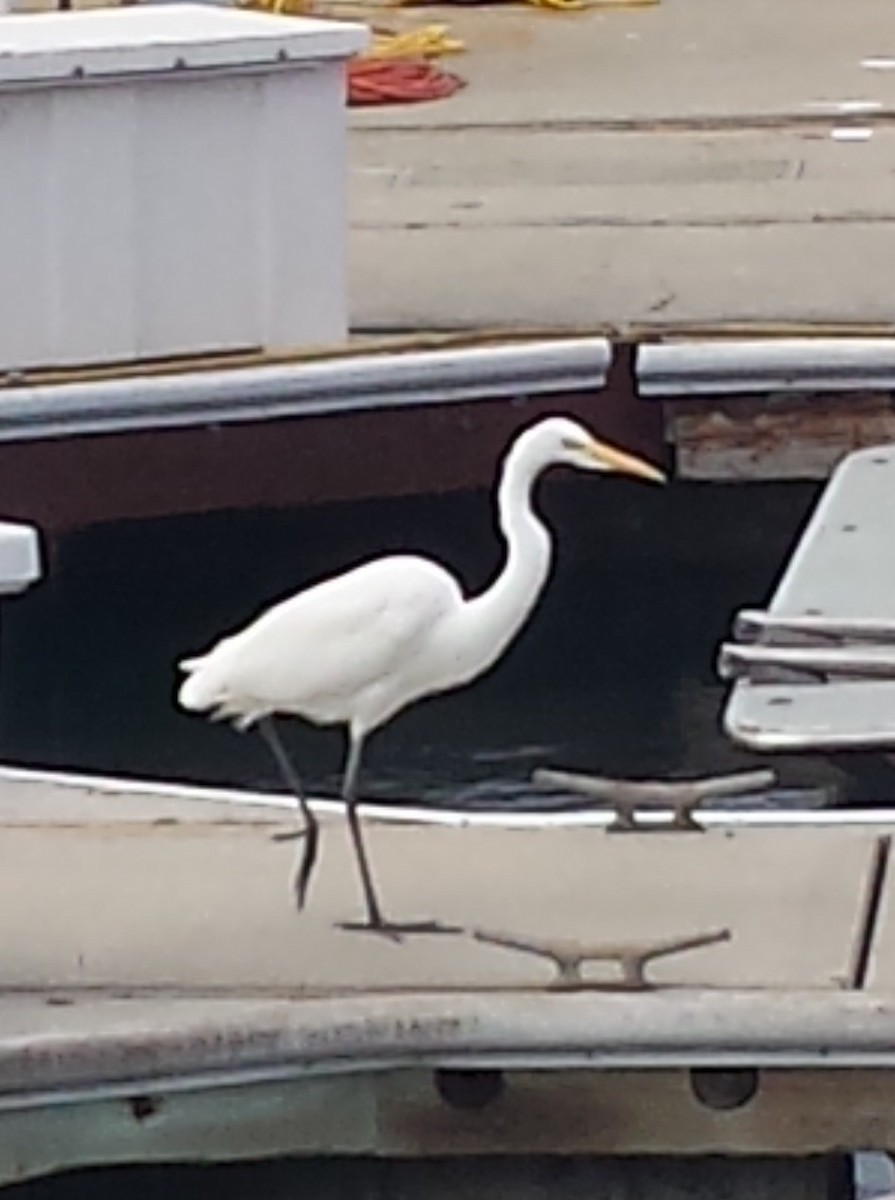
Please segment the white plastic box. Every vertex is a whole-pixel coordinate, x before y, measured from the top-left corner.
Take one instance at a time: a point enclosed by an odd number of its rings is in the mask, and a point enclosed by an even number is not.
[[[347,333],[346,258],[346,114],[344,60],[365,45],[368,31],[361,25],[278,16],[199,5],[0,16],[0,371],[261,348],[276,351],[342,340]]]
[[[33,527],[24,524],[0,521],[0,597],[16,594],[25,590],[40,578],[41,572],[39,541],[37,530]]]

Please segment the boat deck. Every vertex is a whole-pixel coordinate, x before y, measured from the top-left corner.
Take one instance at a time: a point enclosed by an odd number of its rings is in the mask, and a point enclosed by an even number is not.
[[[731,940],[657,962],[649,970],[657,983],[716,988],[840,988],[852,981],[866,934],[866,898],[882,827],[719,825],[703,833],[618,834],[573,823],[563,826],[474,824],[386,819],[372,821],[371,846],[387,908],[396,920],[436,919],[459,928],[457,935],[410,936],[402,944],[336,927],[362,916],[350,847],[341,814],[325,817],[321,861],[306,913],[296,913],[289,888],[296,843],[272,838],[294,827],[290,810],[124,796],[86,799],[75,791],[6,784],[0,796],[3,831],[0,914],[7,986],[157,986],[161,980],[189,988],[270,989],[329,994],[371,989],[406,990],[544,988],[556,975],[549,961],[475,940],[479,929],[534,939],[572,939],[583,943],[639,943],[729,929]],[[596,981],[612,985],[618,971],[594,967]]]
[[[343,822],[334,805],[322,804],[324,855],[306,913],[296,913],[288,891],[295,843],[272,840],[293,825],[288,799],[5,772],[0,795],[0,918],[4,955],[0,1010],[0,1176],[7,1179],[85,1163],[283,1155],[660,1154],[802,1155],[890,1145],[895,1036],[888,840],[895,814],[706,812],[704,832],[611,833],[605,812],[565,813],[540,827],[534,817],[369,812],[371,846],[387,905],[394,917],[432,917],[458,925],[458,932],[393,941],[337,927],[362,915]],[[704,934],[706,943],[646,962],[644,987],[626,986],[617,962],[589,961],[603,954],[643,958]],[[553,961],[527,947],[581,966],[563,979]],[[524,943],[516,949],[480,940],[481,933]],[[714,1085],[748,1092],[724,1099]],[[782,1119],[796,1101],[799,1121]],[[582,1119],[596,1105],[601,1121]]]

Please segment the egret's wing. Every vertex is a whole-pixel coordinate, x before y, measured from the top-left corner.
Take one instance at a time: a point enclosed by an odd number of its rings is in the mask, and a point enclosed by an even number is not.
[[[287,710],[304,711],[321,719],[334,719],[346,700],[355,697],[404,665],[419,649],[436,622],[461,599],[457,584],[446,571],[425,559],[395,557],[372,562],[314,587],[275,606],[242,631],[222,641],[207,656],[193,662],[193,673],[180,694],[187,707],[221,706],[231,712]],[[205,703],[190,703],[189,689],[199,698]]]

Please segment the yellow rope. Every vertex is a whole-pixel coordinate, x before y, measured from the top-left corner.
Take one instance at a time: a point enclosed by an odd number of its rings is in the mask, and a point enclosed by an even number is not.
[[[448,25],[430,24],[414,30],[399,32],[374,28],[371,47],[362,57],[377,59],[431,59],[463,51],[466,46],[461,40],[451,36]],[[527,4],[553,11],[576,11],[597,8],[651,7],[658,4],[660,0],[525,0]],[[326,5],[321,6],[317,0],[240,0],[240,6],[281,15],[320,15]],[[413,7],[419,4],[427,4],[431,0],[386,0],[379,4],[364,3],[355,6],[361,8]]]
[[[421,59],[431,59],[463,51],[466,47],[461,40],[451,37],[448,26],[434,24],[401,33],[381,30],[374,31],[372,44],[367,53],[368,57],[378,59],[399,59],[404,58]]]
[[[371,45],[361,57],[380,60],[405,59],[432,59],[465,50],[464,42],[450,35],[449,26],[441,24],[430,24],[416,29],[400,32],[374,27]],[[316,0],[241,0],[242,7],[283,15],[319,15],[321,10]]]

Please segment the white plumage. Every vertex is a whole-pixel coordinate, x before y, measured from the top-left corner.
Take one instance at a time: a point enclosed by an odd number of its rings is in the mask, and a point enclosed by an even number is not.
[[[221,640],[207,653],[180,663],[187,674],[177,697],[184,708],[233,719],[241,729],[258,722],[303,810],[307,843],[296,886],[300,907],[316,858],[318,827],[273,726],[274,714],[294,715],[319,724],[343,724],[348,728],[349,746],[343,788],[367,909],[366,928],[389,933],[438,927],[429,922],[419,926],[395,925],[382,917],[356,812],[357,775],[364,738],[415,700],[468,683],[494,664],[529,616],[548,576],[552,557],[552,537],[531,506],[532,484],[545,468],[558,463],[589,470],[616,471],[660,482],[664,477],[655,467],[595,440],[581,425],[566,418],[547,418],[520,434],[504,463],[498,494],[498,516],[507,547],[506,563],[496,580],[482,594],[466,599],[453,575],[428,558],[404,555],[376,559],[316,585],[274,606],[240,631]]]
[[[444,621],[459,612],[464,600],[453,576],[432,561],[410,556],[395,556],[366,563],[340,576],[329,579],[274,606],[241,632],[218,643],[208,655],[180,664],[191,673],[181,688],[180,701],[186,709],[214,709],[219,716],[236,717],[244,726],[274,712],[295,714],[321,725],[357,722],[367,729],[375,728],[419,695],[435,690],[437,634]],[[426,670],[419,670],[425,650]]]

